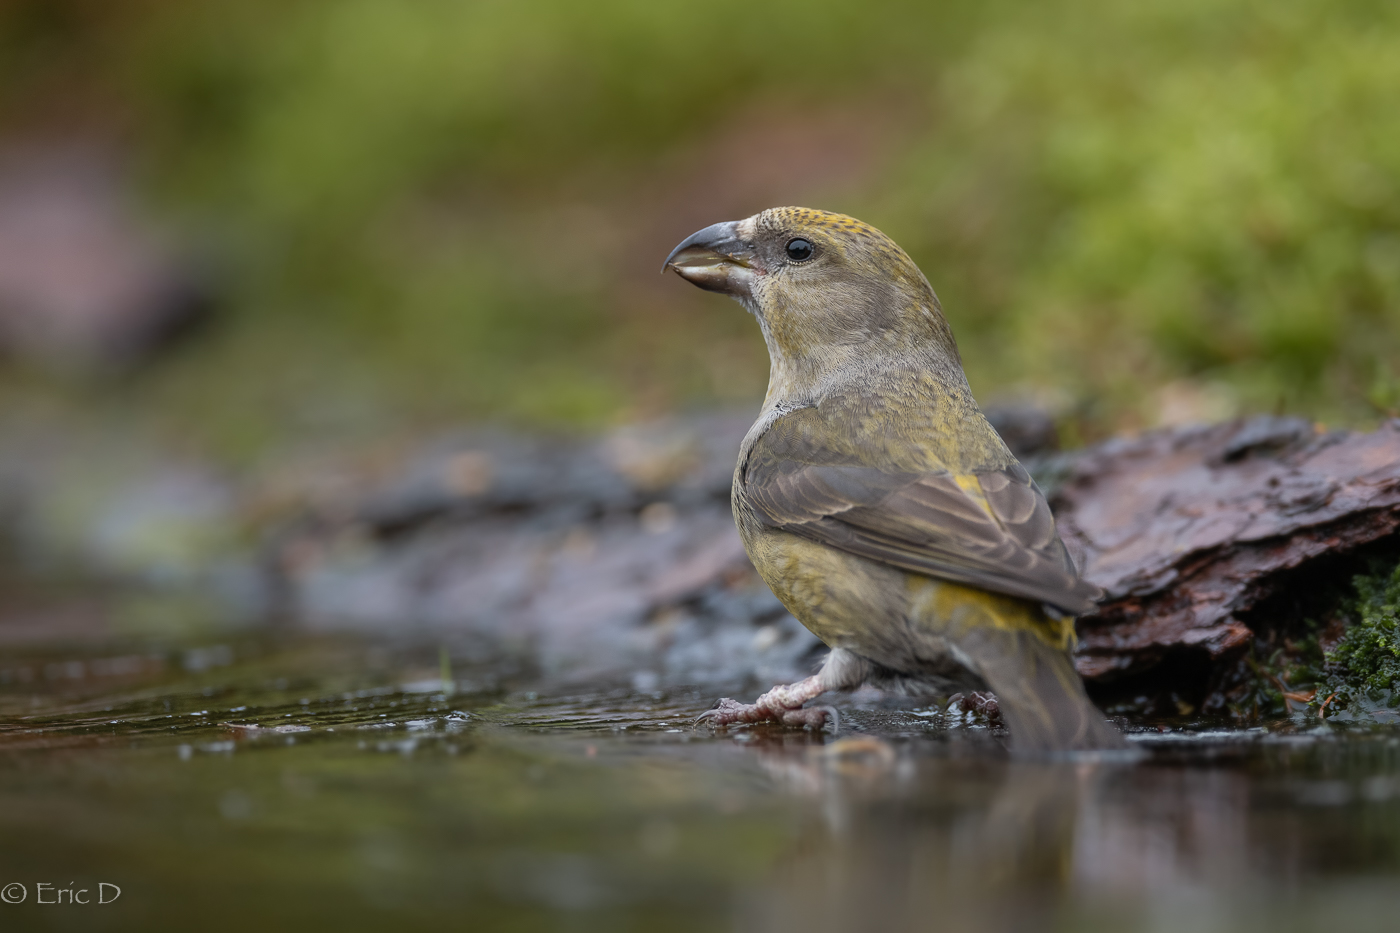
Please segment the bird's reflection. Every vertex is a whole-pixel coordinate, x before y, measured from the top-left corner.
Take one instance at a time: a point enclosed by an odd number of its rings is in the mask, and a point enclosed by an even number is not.
[[[799,746],[751,742],[765,770],[787,791],[819,801],[816,813],[746,907],[742,930],[919,929],[1019,930],[1050,924],[1087,898],[1100,904],[1133,897],[1146,890],[1188,892],[1200,883],[1219,884],[1218,868],[1250,864],[1250,847],[1237,775],[1216,772],[1211,787],[1197,786],[1183,773],[1110,760],[1018,761],[999,754],[990,741],[947,745],[936,752],[859,735],[825,745]]]

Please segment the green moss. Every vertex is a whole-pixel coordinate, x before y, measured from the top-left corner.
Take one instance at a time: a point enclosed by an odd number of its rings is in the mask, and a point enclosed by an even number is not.
[[[1315,605],[1329,604],[1331,608],[1319,615],[1325,622],[1305,618],[1292,632],[1274,631],[1262,636],[1245,662],[1239,685],[1231,694],[1229,707],[1238,718],[1254,719],[1286,715],[1304,708],[1326,713],[1394,705],[1400,694],[1400,566],[1393,557],[1372,559],[1365,573],[1354,575],[1343,592],[1315,595]]]
[[[1355,595],[1343,609],[1352,621],[1341,640],[1327,652],[1319,699],[1335,694],[1334,703],[1346,704],[1359,698],[1388,705],[1400,685],[1400,565],[1386,573],[1358,576],[1354,579]]]
[[[1272,639],[1265,645],[1256,644],[1255,649],[1244,661],[1245,670],[1242,685],[1232,694],[1229,706],[1236,718],[1252,720],[1287,715],[1309,701],[1300,697],[1316,696],[1315,690],[1325,663],[1324,652],[1319,642],[1317,625],[1307,622],[1303,633],[1294,636]]]

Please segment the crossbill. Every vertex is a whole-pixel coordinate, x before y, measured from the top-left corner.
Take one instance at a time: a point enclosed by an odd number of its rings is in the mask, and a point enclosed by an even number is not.
[[[769,209],[741,221],[714,224],[687,237],[664,263],[693,285],[734,297],[757,319],[770,354],[770,381],[760,414],[742,443],[731,489],[734,517],[752,564],[787,609],[832,649],[818,673],[797,683],[775,687],[749,705],[725,698],[700,718],[717,725],[766,721],[821,727],[830,712],[805,705],[826,691],[850,689],[867,682],[908,692],[945,693],[957,688],[994,691],[1016,750],[1034,752],[1118,747],[1124,739],[1091,703],[1071,662],[1074,616],[1092,608],[1100,591],[1081,578],[1060,538],[1044,496],[983,415],[973,398],[950,327],[928,281],[907,254],[879,230],[845,215],[792,207]]]

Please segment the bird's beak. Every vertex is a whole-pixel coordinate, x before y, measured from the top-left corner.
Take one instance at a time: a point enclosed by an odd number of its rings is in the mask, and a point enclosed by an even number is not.
[[[762,273],[762,268],[758,267],[752,243],[745,241],[739,232],[739,222],[722,222],[706,227],[683,240],[667,257],[662,270],[672,269],[683,278],[703,289],[727,294],[737,298],[749,298],[751,286],[756,276]]]

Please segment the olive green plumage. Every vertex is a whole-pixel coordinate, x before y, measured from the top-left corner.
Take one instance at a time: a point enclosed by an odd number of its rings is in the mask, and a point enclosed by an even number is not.
[[[756,315],[772,359],[770,383],[760,416],[743,442],[732,483],[736,524],[755,567],[786,607],[834,651],[820,675],[762,697],[756,707],[731,704],[710,717],[720,722],[771,719],[811,723],[800,701],[824,689],[849,687],[870,679],[940,688],[950,685],[989,686],[997,695],[1017,748],[1032,750],[1111,747],[1123,740],[1089,702],[1070,660],[1072,616],[1092,608],[1098,589],[1079,578],[1042,495],[973,401],[950,328],[927,281],[912,260],[882,232],[846,216],[801,208],[775,208],[741,221],[707,227],[678,246],[666,265],[701,287],[730,294]]]

